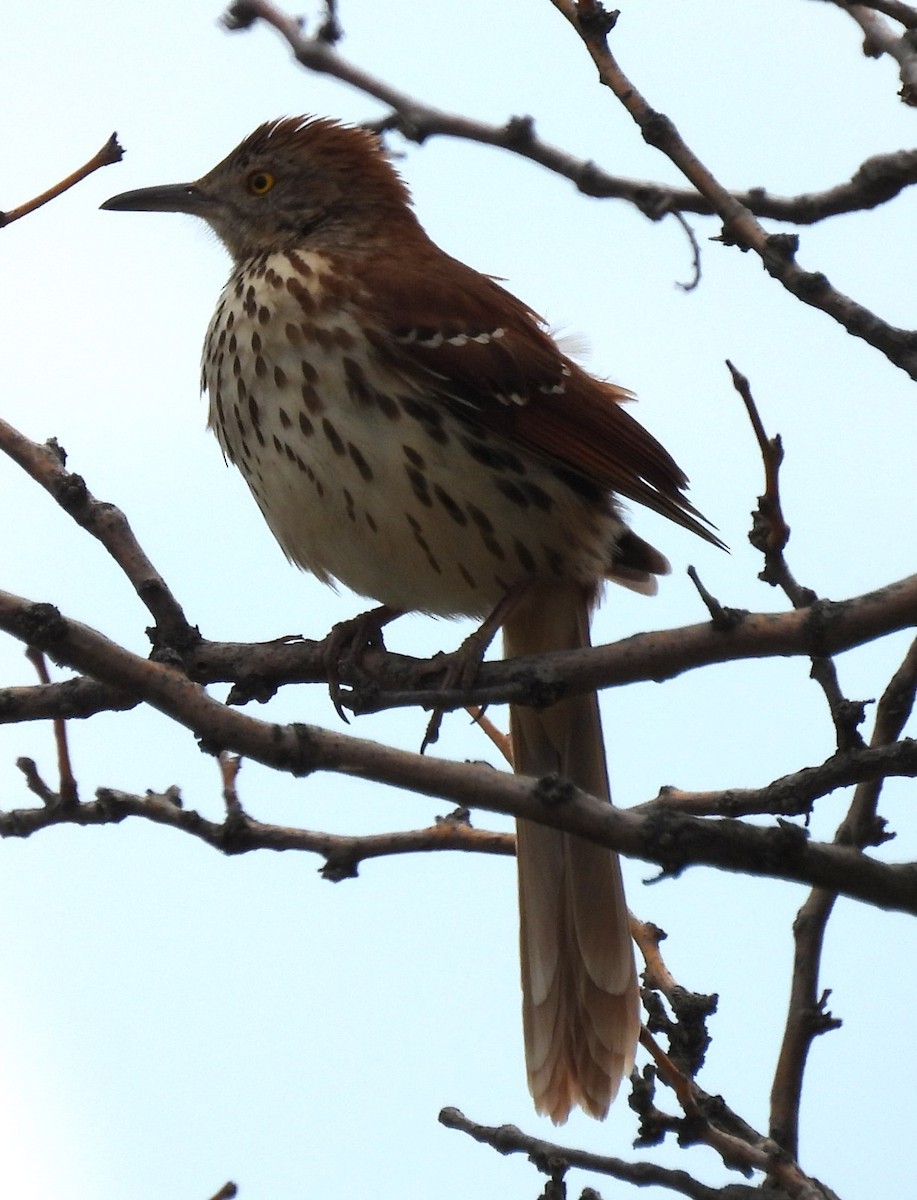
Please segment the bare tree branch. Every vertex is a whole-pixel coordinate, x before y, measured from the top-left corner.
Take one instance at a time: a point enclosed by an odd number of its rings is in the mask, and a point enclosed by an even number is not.
[[[106,144],[81,167],[33,199],[5,212],[0,212],[0,228],[7,226],[36,210],[59,196],[80,182],[89,175],[102,167],[119,162],[123,156],[123,150],[118,142],[116,133],[112,133]]]
[[[804,1074],[815,1037],[838,1028],[841,1023],[826,1009],[829,991],[820,991],[819,979],[825,933],[835,906],[836,893],[815,887],[800,908],[793,926],[795,950],[790,995],[784,1032],[771,1091],[770,1136],[792,1157],[798,1157],[800,1112]],[[784,457],[780,437],[767,438],[747,379],[728,364],[734,383],[745,404],[759,444],[765,471],[765,492],[759,498],[750,540],[764,554],[765,566],[759,577],[782,590],[796,609],[809,608],[818,598],[814,590],[798,583],[784,555],[791,531],[783,512],[780,490],[780,470]],[[863,747],[858,728],[865,716],[865,704],[850,701],[842,692],[833,658],[825,654],[813,656],[811,674],[823,690],[834,722],[839,752]],[[884,778],[858,783],[848,814],[835,835],[835,844],[857,846],[879,845],[885,838],[884,824],[876,818],[876,807]],[[879,712],[872,747],[890,744],[898,737],[913,706],[917,655],[908,656],[886,693],[891,712]]]
[[[846,0],[833,0],[836,4],[853,18],[864,32],[863,53],[869,57],[877,58],[887,54],[898,62],[901,87],[898,93],[904,103],[910,106],[917,106],[917,39],[914,34],[917,13],[906,5],[887,0],[883,3],[850,3]],[[883,12],[904,24],[906,29],[899,35],[878,12]]]
[[[449,1107],[440,1111],[439,1120],[445,1127],[465,1133],[481,1144],[488,1145],[505,1155],[523,1153],[544,1173],[554,1179],[563,1177],[569,1168],[579,1168],[641,1186],[660,1186],[695,1200],[724,1200],[724,1191],[708,1187],[685,1172],[662,1167],[650,1162],[633,1163],[617,1158],[574,1149],[528,1135],[512,1125],[489,1127],[469,1119],[457,1109]],[[727,1192],[731,1200],[744,1200],[758,1194],[758,1189],[744,1186]]]
[[[870,746],[876,748],[891,745],[898,739],[913,711],[917,689],[917,639],[909,647],[900,666],[890,681],[878,703]],[[838,843],[860,846],[872,845],[882,825],[876,811],[883,780],[877,780],[859,782],[848,813],[837,834]]]
[[[101,543],[121,569],[156,622],[161,638],[172,646],[186,646],[200,637],[189,625],[180,606],[137,542],[123,513],[113,505],[96,500],[89,491],[82,477],[66,470],[66,452],[53,440],[43,445],[31,441],[0,418],[0,449],[42,486],[71,517]]]
[[[814,888],[800,910],[794,923],[795,958],[787,1020],[771,1093],[770,1134],[793,1155],[798,1152],[799,1116],[802,1099],[803,1075],[809,1051],[815,1037],[838,1027],[840,1023],[826,1008],[829,992],[819,990],[819,972],[825,931],[837,894]],[[899,735],[913,708],[917,686],[917,645],[915,641],[879,702],[871,744],[873,748],[890,745]],[[862,847],[876,843],[883,838],[884,824],[875,812],[884,778],[858,783],[848,812],[835,837],[836,844]]]
[[[839,1023],[825,1009],[826,995],[817,996],[825,932],[837,894],[821,889],[813,889],[800,909],[793,925],[795,952],[785,1028],[771,1090],[770,1137],[795,1159],[799,1152],[799,1118],[803,1081],[810,1047],[817,1035],[837,1028]],[[790,527],[784,514],[780,489],[780,472],[785,456],[780,436],[768,439],[747,379],[731,363],[727,363],[756,435],[764,467],[765,491],[759,498],[749,539],[762,553],[765,564],[759,578],[782,590],[796,610],[807,609],[818,599],[816,592],[797,581],[784,554],[790,537]],[[822,654],[812,656],[811,675],[823,689],[835,728],[838,752],[862,747],[858,726],[863,718],[863,705],[853,706],[843,696],[832,657]]]
[[[85,718],[106,711],[125,711],[138,706],[139,700],[88,677],[80,677],[46,685],[0,688],[0,725],[37,720]]]
[[[544,1173],[560,1183],[570,1168],[579,1168],[641,1186],[656,1185],[695,1200],[748,1200],[761,1194],[758,1187],[732,1184],[722,1188],[709,1188],[686,1172],[663,1168],[651,1163],[630,1163],[620,1159],[578,1150],[527,1135],[513,1125],[490,1127],[472,1121],[456,1108],[444,1108],[438,1118],[445,1127],[460,1131],[504,1154],[523,1153]],[[720,1134],[719,1151],[735,1153],[748,1170],[763,1171],[768,1177],[768,1194],[779,1200],[830,1200],[835,1194],[817,1181],[805,1175],[794,1161],[789,1161],[776,1145],[763,1139],[757,1146]]]
[[[79,800],[77,784],[72,768],[65,721],[58,716],[52,720],[57,757],[59,782],[58,795],[60,803],[65,806],[76,804]],[[26,650],[26,656],[35,668],[43,685],[47,685],[51,682],[43,653],[32,646]]]
[[[396,131],[411,142],[422,143],[433,136],[445,136],[496,147],[536,163],[573,183],[582,194],[598,198],[620,199],[630,203],[655,222],[670,213],[715,214],[715,206],[694,188],[679,188],[653,181],[628,179],[608,173],[591,160],[579,158],[539,138],[532,116],[515,116],[498,126],[436,108],[352,64],[331,46],[320,28],[314,38],[306,35],[300,22],[264,0],[236,0],[226,11],[222,22],[231,31],[248,29],[259,20],[275,29],[285,39],[297,61],[308,70],[331,76],[390,107],[390,115],[369,125],[380,132]],[[761,186],[732,193],[735,201],[759,217],[805,226],[839,214],[870,209],[889,201],[917,181],[917,150],[903,150],[871,157],[856,170],[850,180],[825,190],[786,197],[772,195]]]
[[[185,808],[179,790],[174,787],[160,793],[150,791],[141,796],[106,787],[97,788],[95,800],[69,807],[54,802],[59,798],[43,786],[33,762],[24,759],[19,762],[32,790],[43,796],[43,808],[21,809],[0,813],[0,837],[26,838],[42,830],[65,824],[88,827],[118,824],[131,816],[186,833],[227,855],[235,855],[262,850],[318,853],[325,861],[321,869],[323,877],[335,882],[357,877],[359,865],[368,859],[441,851],[459,851],[513,856],[514,836],[475,828],[459,813],[438,820],[429,828],[361,836],[334,835],[326,832],[262,823],[241,810],[229,812],[223,822],[210,821],[195,810]]]
[[[900,0],[863,0],[857,7],[871,9],[880,12],[902,24],[907,28],[917,28],[917,10]],[[838,6],[849,9],[852,5],[843,3]]]
[[[842,601],[819,600],[808,608],[784,613],[735,613],[735,622],[728,630],[707,623],[642,634],[586,651],[558,652],[536,658],[521,657],[507,662],[483,664],[473,686],[449,691],[440,687],[447,668],[444,661],[441,675],[432,674],[428,665],[423,668],[423,679],[418,678],[418,660],[377,649],[366,652],[361,673],[341,676],[354,690],[346,695],[347,707],[357,714],[415,705],[453,707],[523,701],[542,705],[576,692],[649,680],[661,681],[712,663],[766,657],[838,653],[890,633],[917,625],[917,574],[875,591]],[[273,644],[251,647],[235,643],[202,642],[181,657],[191,676],[202,682],[230,681],[248,676],[275,684],[325,681],[321,643]]]
[[[707,665],[757,658],[836,654],[917,624],[917,574],[868,593],[842,601],[819,600],[808,608],[782,613],[733,612],[737,620],[727,630],[707,623],[637,635],[586,651],[556,652],[545,656],[484,663],[473,686],[444,691],[426,661],[377,649],[366,652],[359,672],[342,673],[342,681],[355,688],[344,697],[352,712],[365,713],[419,705],[455,709],[469,705],[514,702],[545,704],[566,695],[649,680],[661,681]],[[306,640],[294,643],[280,641],[258,644],[202,641],[174,660],[198,683],[244,681],[238,703],[254,698],[263,699],[284,684],[325,683],[328,671],[322,642]],[[0,688],[0,723],[53,717],[85,717],[102,710],[130,707],[132,702],[124,688],[101,687],[89,680],[74,680],[45,687]],[[29,600],[10,598],[8,631],[13,632],[15,610],[36,607]],[[25,620],[21,633],[28,634],[29,620]]]
[[[197,735],[204,749],[215,754],[227,749],[298,777],[322,770],[357,776],[491,811],[498,811],[569,831],[627,854],[659,863],[668,874],[696,863],[823,886],[886,908],[917,913],[917,864],[887,865],[848,848],[809,842],[804,831],[790,824],[767,830],[732,820],[709,821],[658,809],[643,817],[621,811],[556,780],[533,781],[472,764],[460,764],[409,753],[305,724],[281,725],[255,719],[218,703],[173,667],[140,659],[83,624],[66,620],[50,605],[31,605],[0,592],[0,627],[80,671],[88,671],[113,686],[132,692]],[[903,741],[893,747],[849,752],[799,774],[819,793],[882,773],[917,776],[917,742]]]
[[[852,334],[880,350],[888,360],[917,380],[917,332],[893,327],[849,297],[834,289],[822,273],[804,270],[796,261],[799,239],[785,235],[769,235],[758,222],[751,211],[725,189],[682,139],[670,117],[653,109],[621,69],[608,47],[607,37],[613,23],[597,0],[550,0],[579,34],[598,70],[601,82],[613,92],[639,127],[645,141],[666,155],[710,203],[723,221],[722,241],[756,253],[769,274],[801,301],[826,313]]]
[[[231,1181],[227,1181],[214,1195],[210,1200],[231,1200],[238,1195],[238,1189],[236,1184]]]

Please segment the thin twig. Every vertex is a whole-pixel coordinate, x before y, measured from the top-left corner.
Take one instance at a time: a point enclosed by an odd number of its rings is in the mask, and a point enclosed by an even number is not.
[[[67,824],[85,827],[118,824],[130,816],[181,831],[226,854],[237,855],[265,850],[314,853],[325,859],[321,871],[323,878],[334,881],[357,877],[359,866],[363,861],[421,853],[458,852],[512,856],[516,847],[513,835],[474,828],[467,820],[443,819],[426,828],[361,836],[336,835],[320,831],[264,823],[244,814],[230,813],[223,822],[210,821],[194,809],[185,807],[179,788],[171,787],[160,793],[150,791],[142,796],[107,787],[97,789],[95,799],[64,810],[58,805],[56,794],[43,784],[32,760],[20,759],[17,765],[22,770],[30,790],[41,798],[44,808],[18,809],[0,814],[0,837],[26,838],[45,829]]]
[[[117,136],[114,132],[104,146],[84,165],[33,199],[5,212],[0,212],[0,228],[7,226],[32,212],[51,201],[80,182],[90,174],[103,167],[121,161],[124,152],[117,140]]]
[[[480,706],[468,706],[466,710],[472,718],[475,724],[482,730],[499,752],[508,765],[512,768],[513,762],[512,746],[510,736],[498,728],[486,715],[485,709]]]
[[[804,1070],[812,1043],[816,1037],[839,1027],[840,1023],[826,1008],[828,993],[819,991],[819,968],[827,923],[835,905],[836,893],[814,888],[800,909],[794,924],[795,959],[787,1021],[771,1092],[770,1134],[793,1155],[799,1142],[799,1120]],[[917,644],[916,640],[910,646],[900,667],[893,677],[878,705],[871,746],[877,747],[890,744],[898,737],[913,708],[917,686]],[[883,779],[858,783],[847,813],[835,836],[836,844],[863,847],[884,841],[884,823],[877,817],[876,810]]]
[[[755,525],[749,540],[765,555],[765,570],[761,577],[766,582],[772,583],[785,578],[788,588],[792,583],[783,555],[790,536],[790,529],[783,515],[779,486],[779,473],[784,455],[782,441],[779,434],[772,438],[768,437],[753,397],[747,377],[737,370],[731,361],[725,360],[731,375],[734,387],[741,397],[757,441],[765,471],[765,491],[758,499]],[[809,604],[814,597],[807,596],[804,600]],[[803,605],[794,601],[794,608]]]
[[[112,504],[97,500],[89,491],[82,477],[65,469],[66,452],[53,440],[41,445],[32,441],[0,418],[0,448],[50,494],[71,518],[101,543],[121,569],[156,622],[158,642],[174,649],[187,649],[201,637],[189,624],[181,607],[137,541],[123,513]]]
[[[770,585],[781,589],[796,609],[810,609],[820,599],[814,590],[799,583],[791,571],[784,552],[789,539],[790,530],[783,512],[780,490],[780,470],[785,456],[780,437],[768,438],[746,377],[727,361],[736,389],[742,397],[761,452],[765,474],[765,491],[759,498],[748,540],[764,554],[765,565],[758,577]],[[858,729],[865,716],[864,702],[850,701],[843,695],[832,658],[823,651],[811,655],[811,676],[820,686],[827,700],[835,729],[838,748],[842,750],[863,745]]]
[[[707,589],[693,565],[688,565],[687,573],[709,613],[713,627],[726,632],[742,622],[744,614],[739,610],[731,609],[723,606],[717,598]]]
[[[231,1181],[227,1181],[210,1200],[231,1200],[238,1195],[238,1189],[236,1184]]]
[[[693,1079],[702,1066],[710,1041],[706,1020],[717,1008],[717,996],[691,992],[674,979],[662,956],[660,945],[667,935],[651,922],[642,922],[630,913],[630,931],[645,961],[643,998],[647,1009],[646,1027],[649,1034],[663,1033],[668,1038],[669,1054],[680,1070]],[[670,1017],[654,992],[664,997],[674,1016]]]
[[[692,278],[686,283],[679,282],[675,285],[683,292],[689,293],[699,286],[702,274],[700,245],[692,227],[682,213],[673,209],[672,214],[681,226],[689,242],[692,253]]]
[[[38,796],[44,806],[43,815],[55,814],[54,820],[40,820],[38,824],[42,827],[57,823],[61,820],[60,814],[61,810],[59,795],[45,783],[40,774],[34,761],[27,757],[19,757],[16,762],[16,766],[23,774],[29,791]],[[2,836],[2,826],[0,826],[0,836]],[[63,818],[69,822],[70,817]],[[34,811],[40,814],[40,809]]]
[[[913,710],[917,691],[917,638],[910,645],[901,664],[891,679],[878,703],[870,747],[889,746],[898,739]],[[880,844],[884,839],[884,824],[877,816],[877,804],[884,780],[862,781],[857,785],[849,811],[837,834],[838,843],[863,847]]]
[[[66,725],[63,719],[56,717],[52,721],[52,725],[57,755],[59,782],[59,801],[65,805],[72,805],[79,802],[77,783],[73,772],[68,743]],[[47,685],[51,683],[44,654],[35,647],[27,647],[26,656],[35,669],[42,684]]]
[[[242,817],[244,813],[237,789],[237,781],[243,760],[238,756],[227,752],[223,752],[218,755],[218,760],[222,783],[222,795],[228,819]]]
[[[642,1186],[657,1185],[694,1200],[715,1200],[722,1195],[718,1189],[710,1188],[683,1171],[662,1167],[650,1162],[631,1163],[616,1157],[600,1155],[551,1142],[526,1134],[511,1124],[494,1127],[482,1125],[468,1118],[456,1108],[448,1107],[439,1112],[439,1122],[447,1128],[463,1132],[478,1142],[492,1147],[502,1154],[524,1153],[545,1175],[553,1176],[559,1168],[577,1168]],[[748,1200],[758,1193],[756,1189],[747,1188]],[[737,1200],[744,1194],[741,1190],[733,1193]]]
[[[804,1074],[814,1037],[839,1027],[841,1023],[825,1009],[826,993],[819,997],[819,979],[826,928],[838,894],[822,889],[813,889],[797,913],[793,928],[795,952],[790,994],[784,1031],[771,1089],[770,1136],[794,1158],[799,1152],[799,1122]]]

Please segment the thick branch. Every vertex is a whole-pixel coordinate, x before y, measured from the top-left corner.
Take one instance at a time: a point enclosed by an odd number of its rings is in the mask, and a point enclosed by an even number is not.
[[[846,847],[809,842],[803,829],[789,825],[767,830],[732,820],[702,820],[658,809],[643,816],[623,812],[555,780],[534,781],[473,764],[460,764],[395,750],[378,744],[301,724],[283,725],[257,720],[218,703],[174,668],[137,657],[83,624],[66,620],[51,605],[33,605],[0,592],[0,627],[59,661],[139,697],[195,733],[209,753],[229,750],[299,777],[321,769],[353,775],[481,809],[505,813],[569,831],[632,856],[659,863],[667,873],[676,873],[691,865],[706,865],[822,886],[879,906],[917,914],[917,865],[888,865]],[[906,741],[889,748],[851,752],[800,774],[826,791],[881,773],[917,776],[917,743]]]
[[[431,675],[429,664],[382,650],[367,650],[360,667],[341,670],[341,682],[355,687],[344,699],[353,712],[364,713],[417,705],[453,709],[473,704],[515,702],[544,704],[568,694],[649,680],[660,681],[712,664],[756,658],[836,654],[917,624],[917,578],[917,574],[846,601],[819,601],[809,608],[783,613],[741,613],[730,609],[732,620],[727,626],[705,623],[671,630],[648,632],[590,650],[563,652],[483,664],[472,688],[441,690],[440,675]],[[244,644],[202,641],[180,656],[187,673],[200,683],[243,681],[241,700],[268,695],[285,684],[327,682],[327,663],[322,642]],[[8,689],[0,694],[0,722],[74,715],[83,716],[124,703],[105,692],[81,698],[79,711],[70,710],[69,683],[43,688]],[[17,605],[28,607],[30,602],[7,596],[9,621]]]
[[[418,660],[377,650],[367,651],[359,674],[342,675],[342,680],[356,689],[346,697],[347,706],[357,714],[413,705],[455,708],[477,703],[525,702],[546,704],[567,694],[649,680],[660,681],[715,663],[763,657],[836,654],[893,632],[917,625],[917,579],[916,575],[846,601],[821,601],[806,609],[779,614],[730,612],[733,620],[727,629],[708,623],[645,633],[590,650],[564,652],[483,665],[472,688],[449,691],[439,688],[447,666],[440,675],[431,675],[428,663],[418,681]],[[275,643],[252,647],[233,643],[202,642],[182,657],[188,672],[200,682],[230,681],[248,678],[265,683],[323,682],[328,674],[320,643],[283,644]]]
[[[863,0],[863,2],[855,7],[873,9],[886,15],[902,24],[907,28],[917,28],[917,10],[901,0]],[[846,3],[841,4],[846,8],[852,7]]]
[[[838,6],[848,13],[857,23],[864,32],[863,53],[876,59],[886,53],[898,63],[901,86],[899,95],[904,103],[911,106],[917,106],[917,40],[914,35],[914,10],[905,5],[892,2],[863,4],[851,3],[846,0],[835,0]],[[904,23],[905,30],[902,34],[893,29],[876,9]]]
[[[37,720],[86,718],[104,711],[125,711],[137,707],[139,700],[88,677],[81,677],[46,685],[0,688],[0,724]]]

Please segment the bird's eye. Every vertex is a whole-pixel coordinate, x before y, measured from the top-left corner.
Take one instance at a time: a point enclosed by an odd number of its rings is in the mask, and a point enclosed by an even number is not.
[[[264,195],[274,187],[276,181],[274,176],[270,173],[266,171],[256,171],[249,175],[247,182],[247,186],[250,193],[256,196],[260,196]]]

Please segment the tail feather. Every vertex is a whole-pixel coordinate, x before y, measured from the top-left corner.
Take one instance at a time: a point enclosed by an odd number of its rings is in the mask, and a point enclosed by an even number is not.
[[[623,1076],[631,1070],[640,1025],[639,999],[627,911],[617,854],[579,838],[532,822],[517,822],[517,837],[524,1034],[529,1085],[538,1111],[561,1124],[576,1104],[595,1117],[605,1117]],[[539,777],[555,772],[591,794],[610,800],[597,698],[593,694],[568,698],[542,711],[514,706],[510,715],[516,773]],[[587,592],[575,584],[533,588],[503,624],[506,657],[589,646],[589,605]]]

